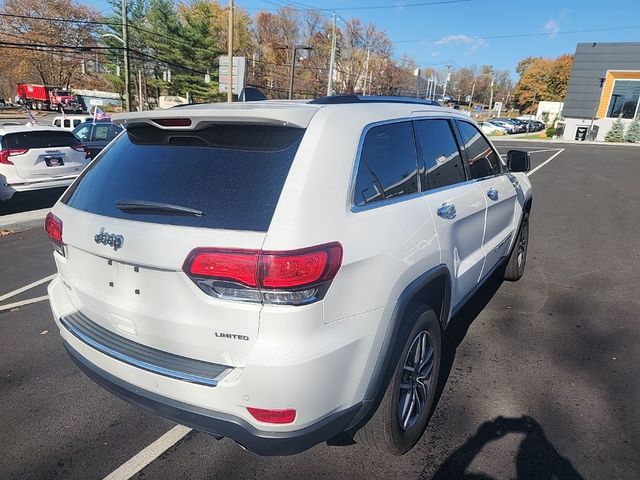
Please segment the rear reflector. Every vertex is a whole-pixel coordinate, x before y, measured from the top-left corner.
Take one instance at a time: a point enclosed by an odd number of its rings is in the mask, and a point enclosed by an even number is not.
[[[59,253],[64,254],[63,249],[64,244],[62,237],[63,225],[61,220],[53,214],[49,212],[46,217],[45,222],[45,230],[50,240],[54,245]]]
[[[273,424],[286,424],[291,423],[295,420],[296,414],[296,409],[260,409],[251,407],[247,407],[247,409],[252,416],[257,420],[261,422]]]
[[[171,118],[169,119],[155,119],[153,120],[156,124],[167,127],[186,127],[191,126],[192,122],[190,118]]]
[[[183,271],[207,293],[220,297],[280,304],[303,304],[317,299],[322,287],[326,290],[340,268],[342,257],[342,246],[336,242],[299,250],[285,251],[232,250],[216,249],[197,249],[191,252],[183,266]]]

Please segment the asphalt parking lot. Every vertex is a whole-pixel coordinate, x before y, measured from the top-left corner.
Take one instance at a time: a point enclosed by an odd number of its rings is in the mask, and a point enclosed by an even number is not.
[[[535,191],[527,269],[520,283],[502,283],[493,277],[452,321],[446,333],[441,395],[426,434],[414,450],[400,458],[385,458],[356,445],[345,447],[318,446],[297,456],[274,458],[259,457],[226,440],[217,441],[205,434],[190,431],[179,440],[162,437],[174,424],[130,406],[95,385],[80,372],[65,353],[46,300],[0,312],[0,478],[73,479],[113,478],[174,479],[282,478],[525,479],[636,479],[640,470],[640,325],[638,321],[640,268],[640,148],[635,147],[519,142],[507,139],[496,143],[501,153],[516,147],[533,151],[532,181]],[[0,237],[1,296],[54,273],[52,249],[40,228]],[[45,283],[1,301],[5,305],[46,296]],[[136,456],[162,436],[157,452],[147,450],[139,471]]]

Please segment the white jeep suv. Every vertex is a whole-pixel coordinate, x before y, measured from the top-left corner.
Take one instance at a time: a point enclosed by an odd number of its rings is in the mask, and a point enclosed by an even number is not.
[[[403,454],[414,446],[424,432],[434,400],[442,350],[441,335],[452,317],[494,271],[516,281],[524,270],[532,194],[526,171],[531,160],[525,152],[511,151],[505,164],[472,120],[456,111],[398,98],[339,96],[304,102],[269,101],[195,106],[123,115],[113,121],[125,125],[127,131],[109,145],[70,187],[46,218],[46,230],[54,246],[58,274],[49,287],[51,306],[67,351],[82,370],[116,395],[174,421],[234,441],[260,454],[295,454],[323,441],[338,443],[347,438],[393,454]]]

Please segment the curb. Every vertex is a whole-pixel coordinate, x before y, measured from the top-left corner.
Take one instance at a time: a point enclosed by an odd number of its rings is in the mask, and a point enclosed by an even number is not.
[[[547,140],[532,138],[526,138],[518,137],[514,138],[504,136],[506,137],[489,137],[492,142],[521,142],[525,143],[530,142],[535,142],[553,144],[578,145],[612,146],[640,147],[640,143],[618,142],[606,142],[586,141],[564,140]]]
[[[0,217],[0,230],[8,229],[6,230],[21,231],[28,230],[39,227],[43,227],[44,220],[51,208],[47,208],[45,209],[37,210],[7,215]]]

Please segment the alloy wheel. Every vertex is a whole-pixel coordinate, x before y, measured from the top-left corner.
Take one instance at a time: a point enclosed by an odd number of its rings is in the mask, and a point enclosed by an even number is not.
[[[430,390],[432,386],[432,374],[434,363],[434,351],[429,333],[425,330],[418,333],[412,343],[404,362],[400,384],[398,407],[398,418],[401,428],[405,431],[410,430],[418,421],[424,412]]]

